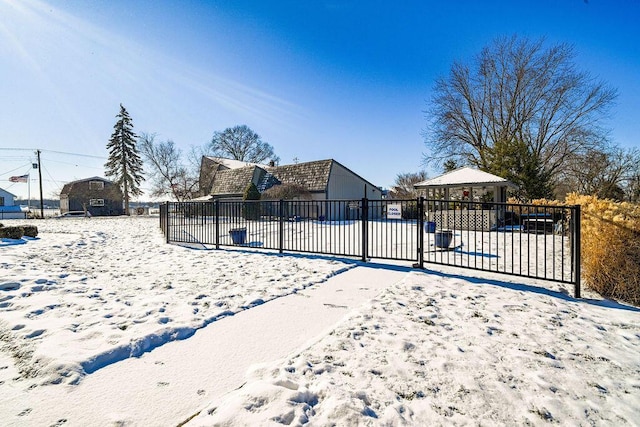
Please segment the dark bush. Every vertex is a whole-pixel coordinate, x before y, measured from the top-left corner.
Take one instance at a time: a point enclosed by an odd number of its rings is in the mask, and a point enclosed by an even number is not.
[[[14,226],[10,227],[4,227],[0,228],[0,238],[19,239],[24,235],[24,228],[19,226]]]
[[[33,238],[37,237],[38,233],[38,230],[36,226],[23,226],[24,230],[24,234],[22,235]]]
[[[245,190],[243,197],[244,202],[242,207],[243,211],[243,217],[248,220],[258,220],[260,216],[260,205],[259,201],[261,197],[261,195],[254,183],[251,183]]]
[[[411,219],[417,219],[418,217],[418,210],[417,203],[413,201],[410,201],[403,206],[402,213],[402,219],[406,219],[404,220]]]

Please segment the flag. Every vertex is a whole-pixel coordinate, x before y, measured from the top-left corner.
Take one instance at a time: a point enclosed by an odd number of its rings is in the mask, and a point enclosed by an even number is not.
[[[10,182],[17,183],[24,183],[28,182],[29,175],[27,174],[28,175],[16,176],[11,176],[9,179]]]

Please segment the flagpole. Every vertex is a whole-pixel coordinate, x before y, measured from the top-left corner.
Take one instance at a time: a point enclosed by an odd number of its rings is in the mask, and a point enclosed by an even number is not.
[[[28,182],[28,210],[29,214],[31,213],[30,206],[31,199],[30,188],[30,174],[29,172],[27,180]]]
[[[38,149],[36,152],[37,156],[38,164],[39,179],[40,191],[40,218],[44,220],[43,201],[42,178],[41,171],[41,163],[40,156],[41,150]]]

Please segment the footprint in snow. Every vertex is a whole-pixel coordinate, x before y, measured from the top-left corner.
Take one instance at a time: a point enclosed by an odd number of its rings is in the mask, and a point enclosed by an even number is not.
[[[39,329],[41,330],[36,330],[28,334],[23,338],[28,339],[36,338],[42,335],[42,334],[47,331],[45,330]]]
[[[32,408],[28,408],[26,409],[25,409],[19,413],[18,414],[19,417],[25,416],[31,413],[32,412]]]
[[[17,282],[7,282],[3,283],[0,283],[0,291],[9,291],[18,290],[21,286],[21,284]]]

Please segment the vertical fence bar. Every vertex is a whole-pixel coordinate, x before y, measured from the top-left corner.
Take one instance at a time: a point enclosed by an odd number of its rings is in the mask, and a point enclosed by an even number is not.
[[[280,199],[279,202],[279,225],[278,229],[279,241],[278,247],[279,251],[279,253],[283,254],[284,240],[284,204],[285,204],[284,200]]]
[[[365,262],[367,261],[368,245],[368,198],[363,198],[361,202],[361,206],[362,234],[362,261]]]
[[[417,208],[418,216],[417,227],[418,237],[417,235],[418,259],[418,269],[424,269],[424,197],[420,196],[417,200],[418,205]]]
[[[580,266],[581,258],[581,208],[579,204],[574,207],[574,215],[575,219],[573,222],[574,228],[573,232],[574,236],[573,250],[574,268],[575,275],[574,280],[574,294],[575,298],[581,298],[581,264]]]
[[[166,221],[165,225],[166,229],[166,243],[169,244],[170,242],[170,222],[169,218],[170,210],[170,202],[167,201],[165,204],[166,204]]]
[[[218,199],[217,198],[214,202],[214,223],[215,235],[214,240],[216,249],[219,249],[219,243],[220,229],[219,231],[220,223],[220,211],[219,207],[220,203]]]

